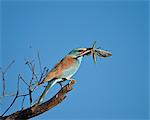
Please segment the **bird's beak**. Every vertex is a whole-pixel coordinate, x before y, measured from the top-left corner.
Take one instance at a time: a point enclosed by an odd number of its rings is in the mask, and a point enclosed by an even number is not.
[[[81,52],[81,56],[90,55],[91,53],[91,48],[87,48]]]
[[[95,64],[96,62],[96,53],[94,52],[94,48],[93,47],[91,48],[85,48],[87,49],[83,51],[81,55],[83,56],[87,55],[87,56],[92,54],[92,56]]]

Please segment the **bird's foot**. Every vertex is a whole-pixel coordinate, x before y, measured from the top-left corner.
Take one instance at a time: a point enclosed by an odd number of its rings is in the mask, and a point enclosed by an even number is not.
[[[67,80],[69,80],[69,83],[73,83],[71,82],[76,83],[76,80],[71,78]]]
[[[75,79],[69,78],[63,78],[63,81],[67,81],[65,80],[71,81],[75,81]]]

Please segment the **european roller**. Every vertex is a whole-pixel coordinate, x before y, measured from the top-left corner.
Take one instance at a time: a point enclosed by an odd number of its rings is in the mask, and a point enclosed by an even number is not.
[[[92,54],[93,52],[93,56],[95,56],[96,50],[98,51],[98,48],[97,50],[96,48],[94,53],[93,51],[93,47],[96,47],[94,46],[91,48],[80,48],[74,49],[65,56],[60,62],[55,65],[53,69],[50,70],[46,76],[39,84],[40,85],[46,82],[48,82],[48,83],[44,91],[38,100],[37,104],[39,104],[42,100],[45,95],[51,87],[55,85],[57,83],[58,83],[62,86],[61,82],[65,81],[66,80],[73,80],[72,77],[77,71],[79,68],[83,58],[85,55]],[[105,57],[111,56],[111,53],[103,50],[102,51],[103,54],[105,51]],[[98,53],[100,53],[99,51],[97,54],[99,55]],[[102,57],[104,56],[102,55],[101,55]],[[95,62],[95,57],[94,60]]]

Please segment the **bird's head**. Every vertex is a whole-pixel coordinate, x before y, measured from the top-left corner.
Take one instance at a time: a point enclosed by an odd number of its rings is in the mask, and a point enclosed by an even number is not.
[[[88,48],[76,48],[78,49],[73,49],[68,55],[74,58],[77,58],[82,57],[86,54],[88,53],[86,52],[90,52],[86,49]]]

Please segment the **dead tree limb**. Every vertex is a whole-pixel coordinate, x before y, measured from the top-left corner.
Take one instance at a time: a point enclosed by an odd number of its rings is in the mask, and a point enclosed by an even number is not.
[[[27,108],[23,110],[18,111],[9,115],[2,117],[0,119],[7,120],[14,120],[27,119],[37,116],[49,110],[62,102],[66,97],[65,95],[70,91],[72,90],[72,85],[75,84],[75,80],[70,81],[67,85],[66,85],[63,87],[62,88],[59,92],[52,97],[52,98],[45,102],[37,105],[37,104],[32,106],[32,107]]]

